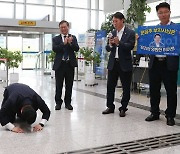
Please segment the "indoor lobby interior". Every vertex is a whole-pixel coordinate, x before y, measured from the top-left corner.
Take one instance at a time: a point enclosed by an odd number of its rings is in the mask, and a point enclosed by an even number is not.
[[[116,88],[116,103],[115,101],[116,108],[114,114],[104,115],[101,113],[106,107],[106,80],[95,80],[99,85],[91,86],[85,86],[83,77],[81,81],[74,81],[72,96],[72,104],[74,108],[73,111],[66,110],[63,103],[61,110],[55,110],[54,93],[55,95],[55,79],[48,75],[44,75],[43,71],[29,70],[24,70],[20,72],[19,83],[23,83],[28,85],[32,88],[44,99],[51,111],[51,115],[49,121],[42,131],[38,132],[31,132],[31,129],[26,129],[26,132],[17,134],[0,127],[0,154],[15,154],[20,153],[28,154],[32,153],[37,154],[69,153],[84,154],[90,153],[105,154],[113,153],[122,154],[138,153],[149,154],[180,154],[180,104],[180,89],[178,86],[178,106],[175,126],[170,126],[166,125],[166,120],[163,112],[166,107],[166,94],[164,89],[162,88],[161,92],[162,96],[161,101],[161,107],[162,113],[159,120],[151,122],[146,122],[145,118],[150,114],[149,109],[149,97],[147,97],[148,89],[141,90],[140,93],[132,91],[129,105],[126,117],[119,117],[119,113],[118,109],[122,91],[121,88]],[[0,102],[2,102],[4,86],[2,82],[0,85]],[[38,110],[38,117],[35,123],[39,122],[41,114]]]

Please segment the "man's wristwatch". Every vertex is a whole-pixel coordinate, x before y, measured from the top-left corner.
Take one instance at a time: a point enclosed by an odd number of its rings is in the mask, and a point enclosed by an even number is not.
[[[42,126],[40,127],[44,127],[44,124],[40,123],[38,124]]]

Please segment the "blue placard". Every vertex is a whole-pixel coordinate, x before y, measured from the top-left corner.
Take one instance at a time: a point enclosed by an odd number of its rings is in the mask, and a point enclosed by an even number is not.
[[[99,53],[100,55],[101,63],[99,64],[100,65],[95,67],[95,71],[96,75],[100,75],[101,77],[105,76],[105,56],[106,48],[105,50],[106,42],[106,31],[98,31],[97,33],[96,31],[95,44],[95,51]]]
[[[156,26],[139,26],[138,29],[138,34],[139,36],[138,41],[137,54],[141,54],[160,55],[165,55],[178,56],[180,53],[180,25],[178,24],[174,24],[172,25],[168,25],[164,26],[160,25]]]

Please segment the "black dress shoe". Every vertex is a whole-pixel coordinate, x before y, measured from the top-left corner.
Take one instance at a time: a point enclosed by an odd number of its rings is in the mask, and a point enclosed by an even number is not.
[[[56,104],[55,109],[56,110],[61,110],[61,105],[60,104]]]
[[[174,118],[167,117],[167,125],[172,126],[176,125],[175,124]]]
[[[121,117],[125,117],[126,115],[124,110],[120,110],[119,116]]]
[[[101,113],[103,114],[109,114],[114,113],[114,109],[108,108]]]
[[[158,115],[154,115],[152,114],[148,116],[145,120],[146,121],[150,121],[159,120],[159,116]]]
[[[73,110],[73,109],[72,105],[65,105],[65,108],[69,110]]]

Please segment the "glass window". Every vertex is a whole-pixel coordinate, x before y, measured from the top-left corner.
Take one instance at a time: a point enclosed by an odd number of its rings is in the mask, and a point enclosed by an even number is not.
[[[14,2],[14,0],[2,0],[5,1],[10,2]]]
[[[146,13],[146,21],[157,20],[158,20],[158,19],[156,11],[156,7],[159,3],[164,2],[162,0],[160,1],[147,4],[151,7],[151,12],[150,13]]]
[[[96,17],[96,15],[97,11],[95,11],[91,10],[91,27],[89,28],[96,29],[96,20],[98,20]]]
[[[0,3],[0,11],[1,9],[0,14],[0,18],[13,18],[13,13],[14,15],[13,9],[14,11],[14,5],[13,4],[5,3]]]
[[[59,22],[62,20],[63,9],[59,7],[57,7],[56,10],[56,21]]]
[[[172,22],[176,23],[180,23],[180,18],[176,18],[178,19],[172,19]]]
[[[8,36],[8,50],[13,51],[21,51],[22,49],[22,38],[20,35],[19,37],[13,36]]]
[[[96,0],[91,0],[91,9],[95,9],[96,8],[95,3]]]
[[[147,26],[152,26],[160,24],[159,23],[159,21],[151,21],[153,22],[148,22],[143,25]]]
[[[27,8],[26,19],[39,20],[41,20],[48,15],[50,15],[50,20],[51,22],[53,18],[52,14],[53,8],[50,6],[39,6],[31,5],[27,5]]]
[[[24,9],[24,5],[22,4],[16,4],[16,19],[23,19]]]
[[[180,6],[180,1],[178,0],[171,0],[171,17],[176,16],[180,16],[180,12],[177,8],[177,6]]]
[[[81,33],[85,33],[87,30],[87,20],[88,12],[87,10],[77,9],[72,9],[66,8],[65,13],[65,20],[66,20],[71,23],[71,30],[70,28],[71,33],[76,35],[77,37],[77,34]]]
[[[100,10],[104,10],[104,0],[99,0],[99,8]]]
[[[2,33],[0,36],[0,47],[2,48],[6,48],[6,35],[5,37]]]
[[[45,51],[49,51],[52,50],[52,34],[45,34]]]
[[[56,5],[58,6],[62,6],[63,2],[62,4],[62,0],[56,0]]]
[[[23,3],[25,1],[23,0],[16,0],[16,2],[19,2]]]
[[[101,25],[104,21],[105,23],[105,15],[103,11],[99,11],[99,30],[101,27]]]
[[[25,2],[29,3],[34,4],[43,4],[54,5],[54,0],[28,0]]]
[[[65,6],[72,7],[86,8],[87,8],[87,0],[65,0]]]

